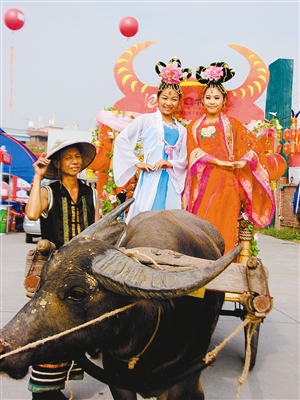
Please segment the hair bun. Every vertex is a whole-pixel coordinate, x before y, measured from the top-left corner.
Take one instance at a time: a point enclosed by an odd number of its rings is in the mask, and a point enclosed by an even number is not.
[[[157,74],[161,77],[162,81],[168,84],[178,84],[181,82],[179,81],[187,80],[192,74],[192,70],[188,68],[181,68],[181,62],[177,57],[173,57],[168,63],[168,65],[161,61],[157,62],[155,66],[155,70]]]
[[[210,83],[218,86],[225,82],[229,80],[235,75],[235,71],[232,69],[230,69],[227,63],[221,61],[219,62],[215,62],[210,64],[205,67],[200,65],[195,72],[195,76],[199,83],[208,85]]]

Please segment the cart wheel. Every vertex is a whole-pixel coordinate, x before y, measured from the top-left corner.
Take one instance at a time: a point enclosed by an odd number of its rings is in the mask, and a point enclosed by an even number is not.
[[[251,350],[250,365],[249,370],[252,370],[255,365],[257,353],[258,345],[259,333],[261,322],[257,323],[257,324],[251,340],[250,346]],[[245,341],[245,348],[246,350],[247,342],[247,325],[244,329]]]

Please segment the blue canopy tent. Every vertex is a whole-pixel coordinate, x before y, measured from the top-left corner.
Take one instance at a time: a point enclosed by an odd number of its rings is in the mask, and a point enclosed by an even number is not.
[[[33,153],[22,143],[16,139],[8,135],[0,127],[0,147],[5,146],[6,151],[11,155],[12,159],[11,165],[3,165],[3,172],[11,174],[23,179],[30,184],[34,175],[34,170],[32,165],[37,159]]]

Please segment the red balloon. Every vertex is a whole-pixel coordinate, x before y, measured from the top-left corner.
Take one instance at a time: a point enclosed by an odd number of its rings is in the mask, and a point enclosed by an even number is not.
[[[12,8],[8,10],[4,13],[4,17],[3,17],[5,25],[10,29],[16,31],[14,30],[18,30],[22,28],[25,22],[25,18],[24,13],[20,10],[16,8]]]
[[[131,37],[135,35],[137,33],[138,29],[138,22],[134,17],[128,16],[123,18],[122,18],[119,24],[119,29],[122,35],[126,37]]]

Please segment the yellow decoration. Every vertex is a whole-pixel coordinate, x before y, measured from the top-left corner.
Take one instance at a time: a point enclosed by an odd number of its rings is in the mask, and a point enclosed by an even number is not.
[[[128,79],[134,77],[130,74],[128,74],[124,76],[122,80],[122,84],[124,85]]]
[[[86,179],[90,181],[94,181],[95,179],[95,173],[94,171],[90,169],[86,169]]]
[[[205,287],[201,287],[203,288],[200,288],[188,294],[188,296],[200,298],[204,298],[205,292]]]

